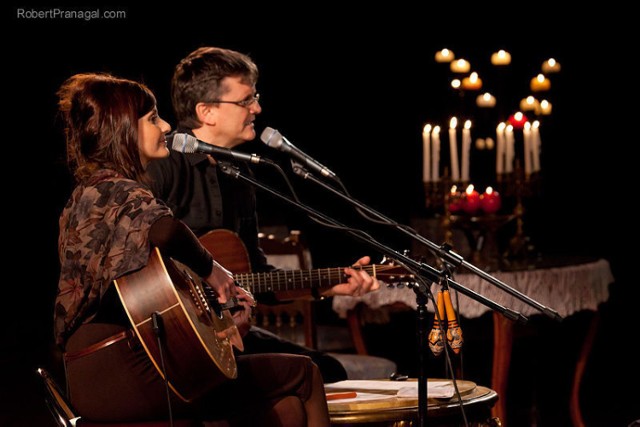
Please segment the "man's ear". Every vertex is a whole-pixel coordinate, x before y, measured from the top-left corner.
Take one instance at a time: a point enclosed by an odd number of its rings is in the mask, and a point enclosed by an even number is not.
[[[195,109],[198,120],[202,123],[209,125],[215,125],[216,121],[217,112],[217,108],[215,108],[213,104],[201,102],[196,105]]]

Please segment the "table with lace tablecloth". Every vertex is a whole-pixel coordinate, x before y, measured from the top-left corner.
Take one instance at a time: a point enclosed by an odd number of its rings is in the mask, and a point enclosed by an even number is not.
[[[600,259],[595,261],[574,263],[550,268],[537,268],[518,271],[500,271],[491,273],[494,277],[540,304],[557,311],[560,316],[565,317],[583,310],[597,311],[598,305],[608,299],[608,287],[614,280],[608,260]],[[513,322],[494,312],[494,338],[492,383],[491,388],[499,393],[500,399],[494,409],[495,415],[504,420],[506,413],[506,392],[513,337]],[[340,317],[347,318],[353,313],[357,305],[361,303],[371,310],[367,312],[383,319],[386,315],[386,308],[400,304],[416,309],[416,296],[413,290],[406,288],[399,289],[382,286],[381,290],[359,297],[337,296],[333,298],[333,308]],[[541,314],[538,310],[474,274],[455,274],[455,281],[483,296],[507,308],[517,311],[526,316]],[[580,422],[578,395],[579,385],[597,326],[598,316],[595,316],[586,338],[576,367],[571,402],[571,415],[576,425]],[[468,318],[478,317],[490,310],[490,308],[464,295],[459,294],[459,314]],[[434,295],[437,288],[435,283],[432,288]],[[356,325],[356,321],[350,321],[350,325]],[[428,310],[434,311],[429,303]]]

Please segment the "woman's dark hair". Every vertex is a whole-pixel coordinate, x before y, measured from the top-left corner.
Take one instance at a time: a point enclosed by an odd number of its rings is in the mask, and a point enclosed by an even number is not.
[[[67,158],[69,166],[77,181],[82,181],[101,168],[113,169],[125,177],[139,181],[144,176],[144,169],[140,159],[138,144],[138,120],[156,107],[156,99],[147,87],[137,82],[116,77],[106,74],[76,74],[64,82],[57,93],[59,100],[59,109],[64,121],[67,146]]]
[[[192,129],[200,127],[202,123],[198,120],[195,108],[199,102],[212,102],[225,93],[225,88],[221,83],[225,77],[240,77],[243,83],[254,86],[258,78],[258,70],[256,65],[247,55],[231,50],[213,47],[202,47],[192,52],[177,65],[172,79],[171,92],[172,102],[176,115],[178,126]]]

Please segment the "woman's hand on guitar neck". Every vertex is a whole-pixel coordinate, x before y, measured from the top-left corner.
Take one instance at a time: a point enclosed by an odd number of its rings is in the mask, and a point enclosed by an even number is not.
[[[231,272],[214,260],[212,270],[209,276],[208,276],[203,279],[214,289],[218,296],[218,301],[222,304],[226,303],[230,298],[235,296],[238,294],[238,290],[236,286]]]
[[[344,273],[348,276],[347,282],[335,285],[323,294],[325,296],[341,295],[354,296],[361,296],[369,292],[377,290],[380,288],[380,284],[376,278],[369,275],[365,270],[358,268],[369,264],[371,260],[369,256],[366,256],[359,259],[352,267],[348,267],[344,269]]]

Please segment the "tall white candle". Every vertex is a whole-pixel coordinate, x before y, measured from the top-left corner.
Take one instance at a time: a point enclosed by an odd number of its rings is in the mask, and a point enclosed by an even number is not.
[[[540,122],[536,120],[533,123],[531,128],[532,130],[532,154],[533,152],[532,166],[533,172],[540,172],[540,155],[541,145],[540,134],[539,130]]]
[[[470,131],[471,123],[470,120],[466,120],[462,133],[462,149],[461,172],[461,180],[464,182],[469,182],[470,157],[471,137]]]
[[[440,153],[440,144],[441,146],[440,137],[440,126],[435,126],[432,131],[431,137],[432,139],[432,182],[438,182],[440,177],[439,173]]]
[[[527,121],[524,125],[523,131],[524,149],[524,162],[525,176],[529,176],[532,171],[532,146],[531,127],[531,123]]]
[[[515,154],[514,146],[515,144],[514,134],[512,125],[507,125],[505,131],[505,173],[509,173],[513,172],[513,165]]]
[[[423,139],[423,182],[431,182],[431,140],[430,142],[431,124],[424,125],[422,137]]]
[[[451,179],[455,182],[459,181],[460,177],[459,167],[458,160],[457,139],[456,135],[457,119],[456,117],[452,117],[450,121],[449,134],[450,155],[451,173]]]
[[[496,138],[497,142],[496,155],[496,173],[499,175],[504,173],[505,161],[505,136],[504,134],[506,126],[504,122],[500,122],[496,129]]]

